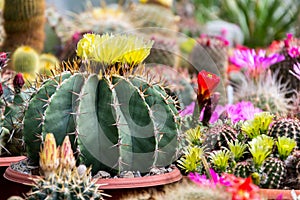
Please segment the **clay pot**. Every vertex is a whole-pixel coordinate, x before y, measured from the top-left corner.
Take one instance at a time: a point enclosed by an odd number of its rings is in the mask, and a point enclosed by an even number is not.
[[[13,157],[0,157],[0,167],[6,167],[10,166],[11,163],[17,162],[26,158],[25,156],[15,156]]]
[[[17,162],[26,158],[25,156],[17,156],[13,157],[0,157],[0,200],[5,200],[14,195],[21,196],[28,191],[29,191],[30,187],[29,186],[25,186],[21,184],[17,184],[4,178],[4,176],[3,176],[8,166],[10,166],[11,163]]]
[[[178,169],[174,167],[172,172],[166,173],[167,174],[149,176],[132,178],[122,178],[100,179],[98,180],[97,184],[101,184],[100,189],[104,191],[104,193],[112,196],[114,200],[116,200],[129,193],[134,192],[156,188],[158,189],[164,185],[173,183],[177,182],[182,179],[182,175]],[[4,173],[4,177],[8,180],[15,183],[15,184],[27,186],[32,186],[34,182],[33,179],[38,178],[38,176],[35,176],[18,172],[14,170],[9,166]]]
[[[291,193],[292,190],[273,189],[260,189],[260,193],[262,196],[263,197],[269,200],[276,200],[281,194],[282,198],[278,198],[284,200],[291,200],[293,199]],[[300,190],[295,190],[295,191],[298,197],[299,194],[300,196]]]

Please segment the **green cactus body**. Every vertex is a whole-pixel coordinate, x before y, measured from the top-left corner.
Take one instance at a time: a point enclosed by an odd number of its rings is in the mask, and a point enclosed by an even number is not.
[[[4,49],[7,51],[13,52],[18,46],[23,45],[28,45],[34,48],[36,51],[41,52],[43,49],[45,35],[44,31],[45,15],[44,17],[45,5],[45,0],[25,0],[27,1],[19,0],[5,0],[3,12],[4,22],[4,27],[6,34],[6,38],[2,47]]]
[[[42,136],[49,132],[54,134],[58,145],[62,144],[62,140],[66,135],[70,135],[70,139],[73,145],[73,150],[77,151],[77,144],[74,137],[78,136],[78,145],[81,155],[81,161],[87,165],[92,165],[94,173],[100,170],[106,170],[115,173],[126,170],[138,170],[141,172],[148,172],[151,167],[162,167],[170,164],[174,161],[177,151],[178,141],[177,111],[175,105],[175,101],[169,97],[161,86],[155,84],[151,84],[138,76],[126,77],[115,75],[100,78],[95,74],[88,75],[80,73],[75,73],[72,75],[66,73],[61,76],[62,81],[61,84],[55,85],[55,81],[51,79],[46,82],[30,101],[28,109],[25,115],[24,124],[25,140],[29,157],[36,163],[38,159],[38,151],[41,142]]]
[[[281,136],[285,136],[289,138],[295,139],[295,140],[297,143],[296,149],[300,149],[300,122],[298,119],[294,118],[282,118],[277,120],[276,120],[273,122],[271,127],[268,133],[268,135],[274,138],[277,138]]]
[[[286,166],[284,163],[284,162],[277,158],[269,157],[264,162],[262,166],[262,175],[260,183],[260,186],[263,188],[272,188],[276,189],[281,188],[282,184],[285,179],[287,171]]]
[[[213,150],[220,150],[222,146],[223,147],[227,147],[228,149],[228,142],[236,140],[237,136],[237,131],[231,127],[227,125],[217,125],[210,129],[209,129],[207,133],[206,132],[206,137],[203,144],[206,148],[206,149],[210,151]]]
[[[24,121],[23,119],[24,127],[23,131],[24,133],[24,140],[26,144],[26,149],[28,156],[34,164],[38,164],[38,159],[39,155],[38,153],[40,150],[40,146],[42,139],[42,126],[44,122],[43,115],[48,105],[48,101],[50,97],[54,94],[58,86],[60,81],[62,81],[71,76],[68,72],[59,76],[54,79],[50,79],[45,82],[40,88],[37,93],[33,95],[30,101],[24,116]]]
[[[82,74],[74,74],[62,82],[62,84],[56,90],[49,100],[49,103],[44,113],[44,121],[42,129],[43,136],[44,138],[46,133],[53,133],[55,137],[57,144],[62,144],[63,141],[66,135],[70,135],[70,139],[74,153],[76,149],[75,140],[75,127],[76,129],[75,120],[75,114],[77,106],[78,100],[78,95],[84,82],[84,78]]]
[[[157,85],[150,86],[146,81],[137,77],[126,78],[119,76],[113,76],[111,81],[106,78],[100,80],[94,75],[89,78],[83,88],[82,94],[93,94],[91,95],[84,95],[79,103],[79,108],[77,121],[81,154],[85,164],[93,164],[93,172],[103,168],[113,170],[113,172],[117,172],[125,170],[139,170],[146,173],[151,167],[160,166],[165,166],[172,163],[176,152],[177,142],[177,128],[175,115],[176,111],[174,103],[167,99],[167,95],[163,89]],[[96,149],[92,147],[93,141],[98,141]],[[91,120],[94,126],[87,125],[86,120]],[[96,105],[89,108],[85,105]]]
[[[247,161],[241,161],[243,162],[238,162],[234,168],[233,171],[234,175],[238,177],[246,178],[250,176],[253,172],[254,171],[254,167],[252,163]]]

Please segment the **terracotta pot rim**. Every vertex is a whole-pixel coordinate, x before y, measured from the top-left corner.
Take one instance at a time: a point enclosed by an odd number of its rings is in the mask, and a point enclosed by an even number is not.
[[[26,157],[24,156],[10,156],[12,157],[6,156],[8,157],[0,157],[0,167],[10,166],[11,163],[14,163],[24,159],[26,159]]]
[[[116,178],[104,179],[100,179],[95,183],[100,184],[99,190],[100,189],[123,189],[130,188],[149,187],[168,184],[176,182],[182,179],[182,176],[180,170],[173,166],[173,170],[171,172],[159,175],[148,176],[131,178]],[[3,176],[8,180],[18,183],[26,185],[33,185],[34,183],[34,179],[36,179],[40,177],[36,175],[25,174],[14,170],[9,166],[6,170]]]

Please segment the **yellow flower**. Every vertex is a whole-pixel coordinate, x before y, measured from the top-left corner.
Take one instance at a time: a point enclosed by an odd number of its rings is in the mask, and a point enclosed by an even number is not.
[[[84,59],[90,59],[94,57],[95,45],[96,36],[97,35],[88,33],[89,34],[85,34],[81,40],[77,43],[77,54],[78,56],[83,58]]]
[[[139,64],[144,61],[145,58],[150,54],[150,50],[153,44],[153,41],[146,42],[143,40],[133,35],[128,36],[126,35],[111,35],[107,34],[101,35],[89,34],[88,37],[84,35],[84,38],[79,41],[77,48],[77,55],[85,59],[90,59],[103,64],[108,65],[113,65],[117,63],[130,65],[130,66]]]
[[[127,50],[126,51],[123,55],[123,57],[126,63],[130,65],[136,65],[142,62],[150,53],[151,48],[153,44],[153,41],[148,41],[150,42],[146,43],[142,40],[141,39],[134,36],[128,36],[128,38],[124,38],[128,40]]]

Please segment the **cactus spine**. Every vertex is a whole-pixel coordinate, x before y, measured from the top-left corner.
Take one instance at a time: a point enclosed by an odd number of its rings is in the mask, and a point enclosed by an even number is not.
[[[45,18],[44,14],[45,8],[45,0],[5,0],[3,13],[4,19],[4,28],[7,35],[2,48],[8,51],[13,52],[18,46],[23,45],[28,45],[34,48],[39,53],[43,50],[44,42],[44,28]]]

